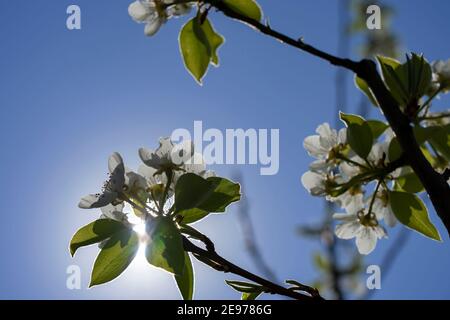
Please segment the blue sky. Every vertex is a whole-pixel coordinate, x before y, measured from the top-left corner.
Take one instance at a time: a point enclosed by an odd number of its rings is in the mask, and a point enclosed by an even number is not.
[[[98,250],[94,247],[81,250],[73,260],[66,249],[71,236],[76,229],[96,218],[99,213],[77,209],[79,197],[96,190],[105,178],[107,156],[114,151],[120,151],[130,167],[139,165],[137,149],[142,146],[155,147],[159,137],[169,135],[176,128],[192,129],[194,120],[202,120],[205,128],[280,128],[280,172],[274,176],[260,176],[258,167],[251,166],[214,166],[219,175],[229,176],[239,169],[244,174],[246,195],[251,203],[251,214],[264,256],[280,278],[311,282],[316,276],[310,256],[319,247],[317,243],[298,238],[295,231],[297,225],[321,220],[323,203],[320,199],[310,197],[301,185],[299,178],[311,160],[301,146],[304,137],[313,133],[319,123],[334,121],[335,104],[334,83],[336,70],[325,63],[256,33],[247,27],[216,14],[211,15],[215,26],[227,39],[220,51],[221,67],[209,71],[203,87],[198,86],[184,69],[179,53],[177,41],[178,30],[186,19],[172,20],[152,39],[143,36],[143,26],[133,23],[126,12],[129,1],[84,0],[70,1],[0,1],[1,22],[0,79],[0,139],[2,150],[0,171],[3,182],[0,186],[2,221],[0,248],[3,256],[0,268],[0,298],[66,299],[179,298],[172,279],[165,273],[137,263],[112,284],[87,290],[91,266]],[[436,243],[413,233],[375,298],[450,298],[450,284],[446,276],[450,267],[449,242]],[[424,53],[429,60],[448,58],[450,50],[448,39],[450,2],[442,0],[424,1],[402,1],[393,2],[396,11],[395,30],[401,37],[404,49]],[[261,4],[273,27],[334,53],[337,45],[337,1],[321,0],[294,0],[276,1],[260,0]],[[213,216],[198,224],[198,228],[212,238],[223,255],[249,269],[255,269],[245,250],[234,207],[225,215]],[[238,294],[224,285],[223,280],[235,277],[221,275],[196,263],[197,298],[237,298]],[[67,5],[78,4],[82,11],[82,31],[68,31],[65,25]],[[80,265],[82,272],[82,290],[66,290],[66,267],[72,264]],[[378,264],[398,232],[394,229],[390,240],[381,241],[367,262]],[[361,95],[350,85],[348,110],[354,110]],[[445,235],[433,211],[431,217]],[[375,108],[371,116],[380,117]],[[445,98],[439,103],[445,107]]]

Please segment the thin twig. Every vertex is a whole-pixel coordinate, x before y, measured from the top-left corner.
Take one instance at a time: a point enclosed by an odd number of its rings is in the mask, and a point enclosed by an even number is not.
[[[219,271],[233,273],[256,283],[266,288],[268,293],[278,294],[298,300],[323,300],[317,289],[304,285],[303,288],[308,295],[291,290],[265,279],[250,272],[230,262],[214,251],[208,251],[195,245],[185,237],[183,235],[183,244],[186,251],[193,253],[198,260],[214,268]]]

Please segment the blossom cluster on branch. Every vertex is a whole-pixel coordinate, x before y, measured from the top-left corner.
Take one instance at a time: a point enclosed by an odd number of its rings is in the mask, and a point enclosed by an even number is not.
[[[194,146],[190,140],[174,145],[169,138],[162,138],[156,151],[141,147],[138,153],[143,163],[136,172],[126,167],[120,154],[116,152],[110,156],[108,162],[109,176],[99,193],[87,195],[80,200],[79,207],[83,209],[101,209],[101,214],[98,219],[78,230],[73,237],[70,244],[70,251],[73,256],[78,248],[98,243],[101,250],[94,264],[90,286],[106,283],[118,277],[134,259],[140,245],[145,246],[145,255],[150,264],[173,274],[183,297],[190,300],[193,296],[194,282],[194,275],[190,258],[183,245],[183,237],[189,237],[204,242],[209,249],[212,245],[206,237],[190,225],[212,213],[224,212],[228,205],[240,199],[240,185],[226,179],[217,177],[214,172],[206,170],[202,155],[194,152]],[[139,225],[145,226],[145,234],[139,234],[136,230]],[[131,213],[124,210],[126,203],[132,207]]]
[[[310,165],[310,170],[303,175],[301,180],[305,188],[314,196],[320,196],[342,208],[346,212],[333,214],[333,218],[340,222],[335,229],[336,236],[342,239],[355,239],[358,250],[361,254],[369,254],[374,250],[379,239],[387,238],[387,227],[394,227],[398,220],[405,225],[435,240],[441,240],[439,233],[428,217],[427,209],[419,195],[425,190],[403,155],[396,137],[387,123],[377,120],[366,120],[358,115],[340,114],[341,118],[347,127],[338,132],[326,123],[319,126],[316,131],[317,135],[307,137],[304,141],[304,147],[315,160]],[[438,61],[429,65],[423,57],[412,54],[404,65],[392,58],[378,57],[386,84],[398,99],[403,111],[411,116],[416,138],[423,152],[436,169],[443,170],[448,165],[450,146],[448,142],[450,117],[448,112],[429,112],[432,101],[440,93],[448,92],[450,75],[450,61]],[[371,91],[356,77],[356,84],[376,106],[377,102]],[[415,85],[410,84],[415,81]]]

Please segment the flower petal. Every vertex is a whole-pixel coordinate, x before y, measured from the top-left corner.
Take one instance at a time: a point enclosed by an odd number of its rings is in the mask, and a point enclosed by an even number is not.
[[[334,214],[333,214],[332,218],[336,220],[347,222],[351,222],[358,221],[356,216],[352,214],[336,213]]]
[[[190,140],[186,140],[174,146],[170,151],[170,159],[173,164],[179,166],[185,163],[195,165],[199,164],[200,165],[204,165],[203,156],[199,153],[194,153],[194,143]]]
[[[152,13],[151,7],[147,6],[144,6],[141,1],[135,1],[129,5],[128,10],[129,15],[136,21],[139,22],[144,22]]]
[[[316,131],[320,136],[320,143],[322,147],[323,148],[328,151],[329,150],[330,150],[337,145],[338,139],[337,133],[336,130],[332,129],[328,123],[324,123],[317,128]]]
[[[118,192],[118,193],[122,192],[125,181],[125,167],[122,158],[119,153],[115,152],[110,157],[108,161],[108,165],[110,173],[110,178],[107,183],[109,190],[114,192]]]
[[[318,158],[324,158],[326,157],[328,152],[322,148],[320,141],[320,137],[316,135],[312,135],[314,136],[309,136],[304,139],[303,147],[304,145],[304,147],[311,156]]]
[[[160,178],[166,177],[163,175],[156,177],[155,174],[158,171],[154,168],[150,167],[146,165],[140,165],[138,169],[138,173],[143,176],[146,180],[149,188],[153,186],[161,183]]]
[[[120,204],[116,206],[115,206],[111,204],[101,208],[102,214],[100,218],[106,218],[118,221],[126,221],[127,217],[125,213],[123,213],[123,209],[124,207],[123,203]]]
[[[324,171],[330,166],[328,162],[326,160],[320,159],[315,161],[314,161],[309,165],[310,170],[317,171]]]
[[[317,196],[324,195],[325,193],[325,178],[323,175],[310,171],[306,171],[301,178],[301,181],[303,185],[312,195]]]
[[[180,16],[189,13],[191,9],[191,5],[189,4],[177,4],[179,5],[175,5],[169,8],[168,7],[167,14],[170,16]]]
[[[105,192],[102,194],[91,194],[86,196],[81,199],[78,205],[80,209],[81,208],[84,209],[99,208],[103,207],[109,204],[117,198],[117,193],[113,192]]]
[[[379,225],[375,227],[372,227],[373,232],[374,232],[378,239],[386,238],[388,237],[386,231],[382,226]]]
[[[354,221],[352,222],[348,222],[340,224],[335,227],[335,233],[338,238],[343,239],[347,239],[345,240],[351,239],[357,236],[362,226],[358,221]]]
[[[116,152],[115,152],[109,157],[108,164],[109,171],[112,175],[113,174],[116,172],[121,171],[123,175],[125,172],[125,170],[123,160],[120,154]]]
[[[155,17],[155,18],[147,22],[147,23],[144,29],[144,32],[146,36],[152,36],[157,33],[163,23],[163,19],[159,18],[160,17]]]
[[[363,227],[358,234],[356,240],[356,245],[360,254],[367,255],[373,251],[375,249],[378,237],[377,236],[376,232],[370,227]]]
[[[163,167],[166,162],[155,152],[157,151],[153,151],[150,149],[144,148],[140,148],[139,151],[139,155],[141,159],[145,164],[146,165],[153,168],[157,170],[159,170]]]
[[[339,130],[338,135],[338,143],[345,144],[347,143],[347,128],[343,128]]]
[[[388,206],[386,212],[385,210],[384,220],[387,225],[392,228],[393,227],[397,224],[397,220],[390,206]]]
[[[143,176],[128,169],[127,170],[125,174],[125,184],[130,188],[137,188],[144,189],[147,187],[146,184],[146,180]]]
[[[139,154],[139,156],[144,163],[152,159],[154,153],[151,149],[145,148],[140,148],[138,152]]]

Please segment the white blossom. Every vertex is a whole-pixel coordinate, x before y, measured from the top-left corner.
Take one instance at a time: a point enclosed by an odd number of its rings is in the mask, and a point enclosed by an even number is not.
[[[390,227],[395,227],[397,220],[391,208],[388,191],[384,189],[378,191],[374,201],[372,210],[376,216],[378,220],[383,220]]]
[[[128,10],[129,15],[138,23],[145,23],[144,33],[148,36],[152,36],[157,33],[161,26],[171,17],[183,15],[189,13],[191,6],[190,4],[180,4],[172,5],[174,0],[137,0],[129,5]]]
[[[447,112],[428,112],[426,116],[427,119],[422,122],[427,126],[442,126],[450,124],[450,114],[447,110]]]
[[[344,208],[351,205],[355,201],[359,201],[363,196],[362,190],[359,186],[355,186],[344,192],[338,196],[330,196],[331,189],[337,187],[342,184],[346,182],[342,175],[330,173],[322,172],[309,171],[302,175],[301,180],[302,184],[308,191],[311,195],[316,196],[322,196],[326,197],[326,200],[335,203],[339,204],[341,208]]]
[[[301,176],[301,181],[303,185],[308,191],[311,195],[316,196],[324,196],[328,194],[328,184],[329,178],[326,173],[320,172],[308,171]]]
[[[376,168],[381,168],[386,166],[389,162],[388,158],[390,141],[391,139],[389,135],[391,133],[386,133],[386,139],[382,142],[378,142],[373,145],[370,152],[367,157],[367,162],[360,157],[356,155],[349,157],[350,162],[342,162],[339,166],[340,170],[345,178],[350,179],[361,173],[363,169],[369,165],[367,163],[368,161],[371,167]],[[399,168],[390,173],[390,177],[397,177],[400,175],[401,169]]]
[[[123,212],[124,206],[123,202],[117,205],[108,204],[107,206],[101,208],[102,215],[99,217],[102,219],[109,219],[121,222],[127,223],[128,222],[127,215]]]
[[[188,173],[192,173],[200,176],[206,179],[210,177],[216,176],[215,172],[206,169],[206,165],[203,157],[201,153],[195,152],[190,159],[186,160],[180,168],[182,170],[174,171],[174,183],[184,174]]]
[[[450,90],[450,59],[446,61],[440,60],[439,60],[432,63],[432,67],[433,71],[436,76],[436,79],[442,89],[443,92],[446,92]]]
[[[109,175],[109,179],[105,182],[101,193],[93,194],[88,195],[82,198],[78,206],[84,209],[94,208],[98,208],[103,207],[115,201],[123,191],[125,184],[125,169],[124,165],[123,160],[119,153],[115,152],[110,156],[108,161]]]
[[[317,127],[316,132],[319,134],[306,137],[303,144],[305,148],[311,156],[316,158],[317,160],[310,165],[310,169],[316,171],[325,170],[336,163],[336,155],[341,147],[346,143],[346,128],[342,128],[338,133],[335,129],[331,129],[329,123],[325,123]]]
[[[354,203],[346,208],[347,213],[343,214],[337,213],[333,215],[333,218],[342,222],[343,223],[337,225],[335,229],[335,233],[337,237],[345,240],[356,238],[355,242],[359,253],[366,255],[372,252],[375,248],[378,239],[385,238],[387,237],[386,233],[383,227],[379,225],[379,223],[374,213],[370,213],[369,215],[365,214],[364,202],[361,200]]]
[[[129,5],[128,11],[130,16],[137,22],[141,23],[145,23],[144,31],[145,35],[150,36],[154,35],[160,29],[161,25],[165,23],[167,19],[167,17],[164,10],[158,9],[159,5],[159,1],[151,0],[137,0]]]
[[[159,142],[160,146],[154,151],[150,149],[144,148],[139,148],[139,155],[144,164],[157,170],[156,174],[162,173],[167,170],[174,170],[179,169],[186,162],[191,159],[194,154],[194,147],[192,141],[186,141],[182,143],[175,145],[171,142],[170,138],[161,138]]]

